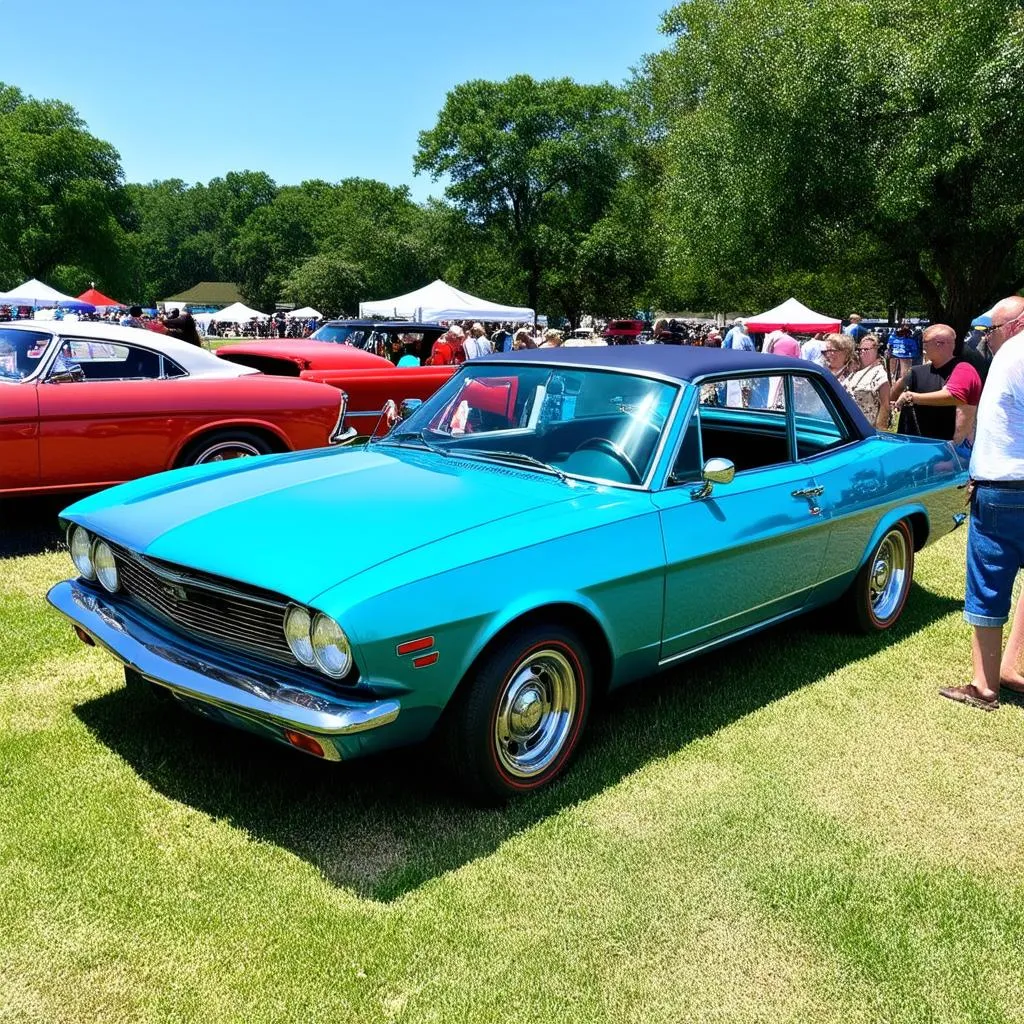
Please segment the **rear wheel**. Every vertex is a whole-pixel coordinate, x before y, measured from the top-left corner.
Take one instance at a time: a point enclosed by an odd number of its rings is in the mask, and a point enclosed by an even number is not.
[[[203,438],[189,446],[182,455],[178,465],[185,466],[199,465],[267,454],[274,450],[271,444],[264,438],[254,432],[243,430],[228,430],[215,433]]]
[[[886,531],[859,572],[846,596],[846,601],[855,627],[863,633],[881,632],[895,624],[902,613],[912,583],[914,563],[914,550],[912,529],[906,520],[901,520]]]
[[[559,626],[531,626],[510,635],[480,661],[447,713],[442,741],[448,761],[457,783],[473,797],[484,802],[495,802],[543,787],[561,773],[575,749],[589,713],[592,688],[592,669],[585,648],[574,633]]]

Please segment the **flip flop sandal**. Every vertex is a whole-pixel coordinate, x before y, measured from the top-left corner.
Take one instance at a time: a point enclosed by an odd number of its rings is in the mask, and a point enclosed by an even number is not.
[[[999,709],[999,701],[995,698],[983,698],[973,683],[962,686],[944,688],[939,691],[940,695],[956,702],[962,703],[971,707],[986,711],[994,711]]]

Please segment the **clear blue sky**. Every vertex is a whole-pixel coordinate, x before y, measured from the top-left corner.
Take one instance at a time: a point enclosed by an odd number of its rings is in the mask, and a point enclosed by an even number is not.
[[[418,131],[431,127],[450,87],[473,78],[502,79],[519,72],[539,78],[568,76],[584,82],[622,82],[645,54],[666,45],[657,27],[671,0],[467,0],[278,0],[184,0],[163,4],[123,0],[98,0],[91,4],[59,0],[24,3],[2,3],[5,45],[0,79],[36,97],[61,99],[74,105],[93,133],[117,146],[129,182],[175,177],[202,182],[231,170],[265,170],[279,183],[362,176],[410,186],[417,200],[442,189],[411,169]]]

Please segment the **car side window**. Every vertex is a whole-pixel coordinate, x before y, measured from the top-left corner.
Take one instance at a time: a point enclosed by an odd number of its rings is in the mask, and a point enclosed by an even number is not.
[[[847,443],[850,435],[846,424],[824,392],[822,383],[809,377],[793,375],[793,404],[796,423],[797,449],[797,458],[802,460]]]
[[[700,428],[699,411],[695,410],[685,428],[681,443],[668,480],[670,486],[696,482],[702,478],[702,463],[700,443]]]
[[[68,339],[62,344],[61,353],[64,362],[74,364],[80,368],[86,381],[140,379],[158,379],[161,375],[161,358],[158,352],[132,345],[79,339]]]
[[[694,420],[700,433],[701,459],[723,458],[733,462],[737,473],[788,463],[791,459],[787,422],[785,375],[755,375],[729,377],[701,384],[699,405]]]

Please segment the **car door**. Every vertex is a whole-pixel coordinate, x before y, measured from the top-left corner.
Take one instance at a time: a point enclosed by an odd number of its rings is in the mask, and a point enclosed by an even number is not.
[[[829,524],[829,538],[821,575],[822,584],[848,576],[858,567],[880,516],[879,504],[886,485],[881,459],[873,450],[872,442],[864,440],[853,430],[832,398],[824,382],[812,377],[795,375],[793,379],[793,403],[796,416],[797,458],[808,473],[813,473],[821,492],[817,499]]]
[[[666,660],[804,607],[818,581],[828,541],[828,523],[817,500],[819,483],[814,474],[794,458],[793,419],[785,401],[786,389],[776,378],[760,389],[748,388],[749,378],[722,381],[705,385],[687,427],[666,486],[653,496],[661,518],[666,557],[665,604],[661,660]],[[728,458],[737,468],[732,483],[714,485],[708,493],[702,485],[701,468],[707,459]],[[755,409],[748,406],[752,393],[772,394],[778,408]]]
[[[2,381],[0,385],[0,492],[38,487],[40,482],[39,463],[39,425],[37,385],[33,382]]]
[[[126,344],[68,337],[64,341],[60,359],[38,388],[40,425],[39,446],[40,476],[44,485],[69,487],[102,485],[131,479],[166,468],[175,439],[173,401],[178,381],[166,379],[167,361],[154,350]],[[55,381],[55,376],[70,366],[81,379]]]

